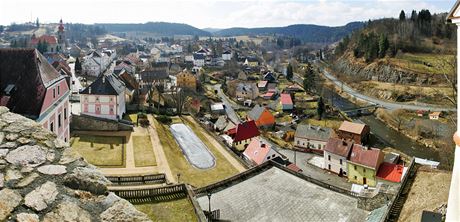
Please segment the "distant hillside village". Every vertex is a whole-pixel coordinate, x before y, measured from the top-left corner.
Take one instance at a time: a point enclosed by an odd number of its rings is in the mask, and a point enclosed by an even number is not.
[[[439,162],[404,153],[410,148],[396,146],[398,141],[390,143],[381,133],[373,131],[382,125],[371,126],[356,117],[371,116],[382,107],[377,104],[362,105],[362,101],[343,96],[343,87],[336,87],[321,74],[327,59],[334,58],[330,46],[305,44],[294,37],[279,35],[258,35],[218,37],[181,34],[177,35],[157,36],[144,32],[123,32],[124,26],[105,24],[118,32],[108,33],[104,28],[60,22],[55,24],[40,24],[38,20],[34,23],[0,28],[0,105],[35,121],[72,147],[72,155],[81,156],[100,170],[111,183],[107,188],[110,192],[128,200],[153,220],[160,220],[154,210],[162,210],[165,221],[213,221],[267,221],[302,221],[310,219],[316,221],[394,221],[399,217],[418,168],[423,166],[429,171],[436,172]],[[442,122],[446,112],[419,110],[413,112],[419,120],[431,123]],[[10,146],[17,146],[16,139],[21,136],[13,128],[0,143],[0,161],[5,156],[2,152]],[[335,51],[337,56],[348,52],[348,43],[342,42]],[[350,33],[358,27],[347,27],[333,31]],[[3,179],[13,175],[0,173],[0,189],[4,186]],[[351,108],[344,108],[339,103],[352,104],[351,100],[357,104]],[[77,193],[83,204],[85,194]],[[387,128],[395,135],[400,132]]]

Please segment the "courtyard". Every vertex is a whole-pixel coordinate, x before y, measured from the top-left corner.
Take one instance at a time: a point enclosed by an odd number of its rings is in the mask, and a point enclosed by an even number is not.
[[[71,142],[71,146],[78,152],[90,163],[99,167],[125,167],[125,138],[121,136],[105,136],[87,135],[83,134],[75,136]]]

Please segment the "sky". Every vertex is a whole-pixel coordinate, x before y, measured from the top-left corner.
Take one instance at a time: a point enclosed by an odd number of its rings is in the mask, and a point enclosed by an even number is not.
[[[19,23],[33,21],[38,17],[40,22],[51,23],[56,23],[62,18],[64,22],[89,24],[98,23],[132,23],[159,22],[157,21],[184,23],[200,28],[263,27],[284,26],[294,24],[312,24],[332,26],[341,26],[353,21],[364,21],[386,17],[397,17],[402,9],[408,14],[413,10],[429,9],[433,13],[448,12],[454,4],[456,0],[243,0],[215,0],[211,1],[197,0],[83,0],[68,1],[64,0],[20,0],[8,1],[0,0],[0,24],[7,25],[13,22]]]

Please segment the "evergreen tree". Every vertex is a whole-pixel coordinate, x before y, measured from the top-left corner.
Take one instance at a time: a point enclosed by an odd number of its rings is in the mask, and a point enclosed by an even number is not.
[[[323,101],[322,97],[320,97],[317,102],[317,111],[318,119],[321,120],[325,110],[325,105]]]
[[[385,57],[387,51],[389,47],[389,42],[387,36],[382,33],[380,36],[379,41],[379,50],[378,54],[379,58],[381,58]]]
[[[287,67],[286,76],[287,79],[290,80],[292,79],[293,75],[293,68],[291,64],[289,63]]]
[[[412,10],[411,17],[411,21],[416,22],[418,17],[417,12],[414,10]]]
[[[406,18],[404,10],[401,10],[399,17],[400,21],[405,21]]]
[[[75,73],[81,73],[82,69],[81,63],[79,57],[77,57],[75,63],[74,70],[75,68]]]
[[[311,92],[314,90],[314,72],[312,68],[311,64],[307,63],[307,67],[305,71],[303,83],[303,86],[306,91]]]

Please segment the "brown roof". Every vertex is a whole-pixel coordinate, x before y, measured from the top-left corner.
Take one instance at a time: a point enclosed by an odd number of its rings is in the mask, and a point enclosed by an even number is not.
[[[350,151],[353,145],[353,142],[339,139],[337,138],[329,138],[329,139],[325,147],[325,151],[344,157],[348,157],[350,153]]]
[[[41,109],[44,99],[47,87],[51,84],[63,77],[50,65],[44,56],[34,49],[0,49],[0,98],[2,98],[2,104],[0,105],[6,106],[13,112],[35,119],[39,117]]]
[[[457,0],[450,12],[448,13],[447,18],[449,20],[456,18],[457,18],[454,14],[457,9],[458,8],[460,4],[460,0]]]
[[[355,163],[366,166],[371,168],[376,169],[378,168],[379,160],[380,155],[382,155],[380,149],[374,148],[369,148],[358,144],[354,144],[352,150],[349,161]]]
[[[364,124],[355,123],[347,121],[344,121],[339,128],[339,131],[343,131],[350,132],[355,134],[359,134],[361,135],[366,125]]]

